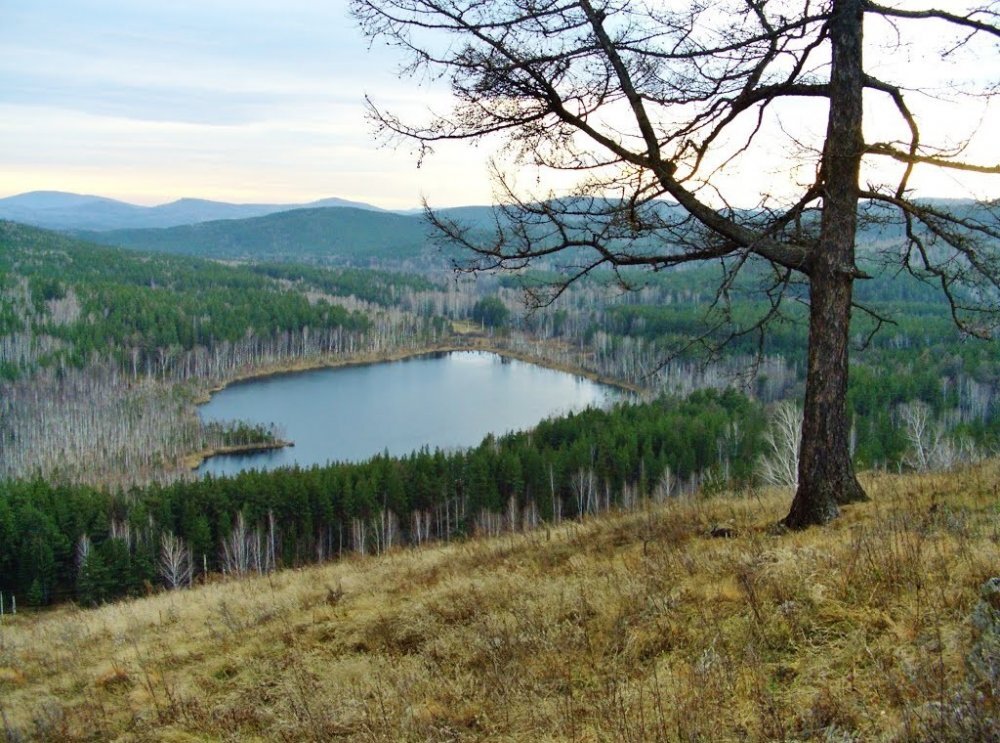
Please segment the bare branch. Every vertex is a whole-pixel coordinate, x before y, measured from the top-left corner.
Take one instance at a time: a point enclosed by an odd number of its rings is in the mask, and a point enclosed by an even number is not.
[[[866,350],[883,326],[888,325],[897,325],[896,321],[871,307],[862,303],[854,302],[852,305],[853,308],[861,311],[874,320],[874,324],[872,328],[866,335],[865,339],[855,349],[859,351]]]
[[[983,165],[952,160],[946,158],[911,154],[893,148],[891,144],[885,143],[874,143],[867,146],[866,153],[890,157],[902,163],[911,164],[926,164],[941,168],[986,174],[1000,174],[1000,164],[994,165]]]
[[[998,14],[985,8],[973,11],[965,15],[959,15],[936,9],[912,10],[891,7],[872,2],[865,2],[865,12],[891,17],[913,19],[933,19],[942,20],[957,26],[968,28],[974,31],[1000,37],[1000,27],[997,23],[998,19]],[[991,19],[991,22],[974,17],[981,16]]]

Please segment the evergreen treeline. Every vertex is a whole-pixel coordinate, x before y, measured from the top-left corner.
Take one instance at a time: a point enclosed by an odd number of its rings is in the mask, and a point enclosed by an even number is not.
[[[385,307],[395,305],[404,291],[421,292],[439,289],[437,285],[422,276],[370,269],[346,268],[328,269],[289,263],[261,263],[249,266],[250,271],[276,279],[294,282],[336,296],[352,296]]]
[[[487,438],[476,448],[465,451],[422,450],[403,458],[377,457],[367,462],[243,474],[113,493],[93,487],[52,484],[42,480],[0,482],[0,591],[15,594],[20,602],[38,605],[68,599],[91,603],[141,592],[154,585],[175,582],[177,575],[198,575],[205,571],[243,572],[322,561],[348,551],[375,552],[399,545],[531,527],[616,507],[633,507],[644,497],[664,498],[698,486],[750,481],[765,425],[762,408],[736,392],[703,391],[684,399],[666,398],[643,405],[620,405],[610,410],[590,410],[542,422],[534,431]]]

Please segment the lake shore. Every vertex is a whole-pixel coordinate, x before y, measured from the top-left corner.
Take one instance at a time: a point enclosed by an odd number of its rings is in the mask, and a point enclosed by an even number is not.
[[[205,461],[213,457],[236,454],[255,454],[295,446],[293,441],[277,440],[272,442],[262,442],[246,444],[228,445],[207,448],[199,452],[188,455],[184,458],[183,466],[187,469],[192,471],[197,469]]]
[[[221,383],[213,386],[195,396],[194,401],[196,405],[207,403],[213,395],[235,384],[319,369],[355,367],[399,361],[431,355],[458,352],[484,352],[585,378],[597,383],[617,388],[630,393],[641,395],[648,391],[638,386],[607,377],[575,365],[560,362],[530,353],[503,347],[488,336],[471,334],[459,334],[446,343],[430,344],[415,348],[355,354],[348,356],[322,356],[297,359],[279,364],[272,364],[240,372]],[[249,451],[246,449],[227,447],[205,449],[185,455],[179,466],[189,472],[197,469],[203,462],[211,457]],[[279,445],[268,446],[252,445],[262,450],[281,448],[288,444],[283,442]]]
[[[349,356],[321,356],[298,359],[278,364],[270,364],[254,369],[239,372],[223,382],[213,386],[195,396],[194,401],[197,406],[208,402],[212,395],[234,384],[318,369],[362,366],[403,360],[441,353],[476,351],[493,353],[499,356],[578,376],[602,384],[640,395],[649,392],[645,388],[597,373],[576,365],[559,362],[546,357],[500,346],[486,336],[469,336],[464,341],[428,345],[415,348],[353,354]]]

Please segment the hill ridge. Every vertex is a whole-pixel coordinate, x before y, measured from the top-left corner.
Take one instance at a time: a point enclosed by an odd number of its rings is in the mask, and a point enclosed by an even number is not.
[[[0,199],[0,217],[44,228],[74,230],[103,230],[170,227],[220,219],[238,219],[309,207],[350,207],[376,211],[385,211],[374,205],[338,197],[329,197],[304,203],[275,204],[261,203],[235,203],[192,197],[184,197],[158,205],[144,206],[102,196],[52,190],[21,193]]]

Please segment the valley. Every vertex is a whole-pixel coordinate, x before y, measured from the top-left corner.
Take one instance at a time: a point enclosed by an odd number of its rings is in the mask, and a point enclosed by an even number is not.
[[[256,573],[343,555],[580,517],[682,492],[751,486],[781,469],[762,465],[766,457],[787,456],[767,423],[802,388],[804,331],[801,313],[793,303],[758,334],[757,323],[773,310],[760,300],[753,269],[729,289],[729,305],[715,303],[717,274],[708,268],[662,275],[637,274],[628,293],[600,273],[573,287],[550,307],[524,312],[523,293],[543,289],[558,267],[521,274],[470,275],[449,270],[447,258],[359,246],[362,254],[326,252],[305,264],[297,251],[254,260],[252,245],[224,263],[202,257],[101,247],[66,235],[8,222],[0,224],[0,314],[4,333],[0,353],[0,468],[7,496],[3,590],[44,605],[58,598],[95,603],[159,582],[158,553],[164,534],[178,540],[191,563],[191,578],[233,569],[223,554],[227,540],[254,545]],[[386,454],[393,425],[352,463],[338,462],[334,451],[291,469],[221,476],[202,483],[192,468],[215,453],[276,446],[286,435],[271,419],[237,416],[204,423],[196,412],[212,393],[229,385],[297,370],[377,364],[435,353],[486,351],[610,383],[637,393],[642,403],[606,412],[608,423],[570,414],[563,438],[542,446],[541,433],[474,435],[456,449],[447,435]],[[856,461],[864,468],[947,467],[978,460],[998,445],[997,391],[1000,357],[993,343],[962,342],[951,328],[946,305],[913,277],[873,279],[858,294],[893,325],[880,331],[862,314],[854,338],[868,347],[855,361],[849,393]],[[89,588],[81,587],[81,550],[117,565]],[[649,431],[627,435],[608,421],[650,415]],[[255,219],[227,223],[234,244],[254,231]],[[25,539],[22,522],[34,520],[52,540]],[[350,403],[363,409],[385,397],[373,389]],[[289,510],[289,490],[300,491],[304,510]],[[76,504],[71,520],[60,516],[60,501]],[[370,213],[337,206],[328,210],[363,218]],[[274,244],[290,245],[300,238],[294,230]],[[303,216],[294,210],[282,218],[286,227]]]
[[[0,688],[0,741],[598,742],[791,741],[918,743],[1000,741],[1000,90],[995,73],[1000,27],[997,2],[837,0],[604,1],[363,0],[263,3],[8,3],[0,14]]]
[[[720,272],[702,267],[663,275],[636,272],[623,292],[620,277],[597,272],[548,305],[525,312],[524,295],[543,291],[561,269],[556,263],[524,273],[465,274],[429,242],[392,243],[392,230],[340,252],[350,233],[299,252],[297,230],[275,233],[261,253],[255,219],[208,223],[225,251],[189,240],[192,227],[168,233],[183,248],[161,253],[89,243],[78,236],[0,221],[0,598],[20,611],[0,619],[0,675],[6,731],[62,738],[116,734],[123,710],[178,730],[222,725],[197,699],[214,694],[215,658],[195,644],[165,656],[152,649],[201,612],[212,639],[260,664],[275,656],[264,638],[279,633],[287,649],[305,618],[367,623],[425,599],[386,603],[398,569],[425,582],[476,554],[483,586],[494,558],[547,565],[568,550],[601,561],[680,560],[655,570],[702,588],[679,599],[667,585],[642,584],[647,600],[681,607],[692,618],[722,595],[757,653],[773,652],[771,634],[789,632],[772,608],[787,593],[810,603],[807,625],[823,626],[832,607],[795,588],[803,578],[788,574],[764,590],[761,572],[745,573],[761,549],[806,553],[799,538],[772,531],[795,471],[796,406],[803,385],[804,314],[795,301],[775,312],[759,291],[767,276],[751,266],[717,303]],[[848,406],[852,413],[852,450],[877,504],[856,512],[814,548],[831,553],[847,550],[848,523],[863,524],[875,546],[896,528],[880,507],[907,513],[903,540],[917,539],[921,508],[941,497],[966,527],[934,526],[935,549],[980,550],[953,604],[969,612],[991,551],[989,485],[1000,434],[997,405],[1000,358],[994,343],[965,340],[952,329],[948,306],[913,276],[875,278],[857,291],[871,313],[858,313]],[[255,414],[254,386],[289,379],[308,385],[307,369],[342,375],[405,368],[464,355],[507,368],[522,361],[629,390],[633,400],[550,416],[527,396],[540,382],[518,382],[491,405],[513,400],[535,411],[523,432],[494,427],[458,443],[447,437],[391,447],[399,423],[381,422],[367,451],[256,470],[287,438],[281,425]],[[481,695],[462,692],[479,711],[446,714],[444,698],[385,697],[384,703],[414,709],[413,717],[353,717],[346,710],[306,713],[299,690],[284,688],[264,717],[225,701],[244,735],[270,737],[278,718],[296,735],[421,735],[435,725],[472,738],[484,732],[528,739],[546,728],[521,707],[502,714],[495,695],[515,699],[499,679]],[[661,658],[637,675],[612,663],[603,679],[639,717],[582,716],[581,729],[612,735],[695,724],[663,712],[659,670],[695,678],[704,637],[690,637],[648,656]],[[775,694],[835,700],[837,718],[869,731],[926,729],[916,687],[876,723],[858,718],[858,700],[824,679],[799,682],[781,670],[793,660],[767,665],[727,656],[745,682],[777,684]],[[82,610],[94,606],[93,622],[139,622],[132,651],[108,651],[96,630],[82,630],[86,661],[31,655],[39,633],[58,632]],[[601,643],[641,644],[660,631],[609,596],[607,610],[580,626]],[[334,405],[351,429],[384,401],[403,418],[428,419],[377,389],[386,382]],[[356,642],[347,653],[370,674],[412,653],[391,639]],[[779,717],[723,716],[732,731],[802,730],[812,722],[783,710]],[[474,382],[458,417],[501,420],[486,404],[496,380]],[[240,412],[207,419],[197,411],[219,391],[251,393]],[[733,538],[682,579],[680,555],[713,535]],[[547,571],[524,621],[543,621],[562,573]],[[905,623],[915,599],[908,589],[880,610]],[[927,485],[930,469],[971,472],[950,489]],[[458,398],[462,381],[436,370],[444,385],[437,409]],[[957,695],[969,693],[955,659],[940,673]],[[639,634],[607,635],[611,614],[631,617]],[[355,599],[357,570],[389,582]],[[421,655],[411,683],[440,683]],[[313,692],[326,695],[357,678],[346,671]],[[837,606],[870,613],[873,606],[845,593]],[[935,618],[937,630],[957,637],[956,614]],[[113,612],[148,612],[158,620],[112,618]],[[253,616],[232,613],[240,590]],[[690,705],[719,705],[718,697],[691,695]],[[501,616],[484,606],[483,622],[500,628]],[[230,467],[220,454],[253,450]],[[301,653],[324,652],[305,633]],[[890,550],[871,558],[888,567],[898,556]],[[578,584],[581,595],[603,595],[597,584]],[[256,671],[239,679],[253,689],[261,683]],[[294,212],[275,223],[295,226],[303,216]],[[869,245],[873,258],[889,234]],[[406,397],[430,397],[416,385]]]

